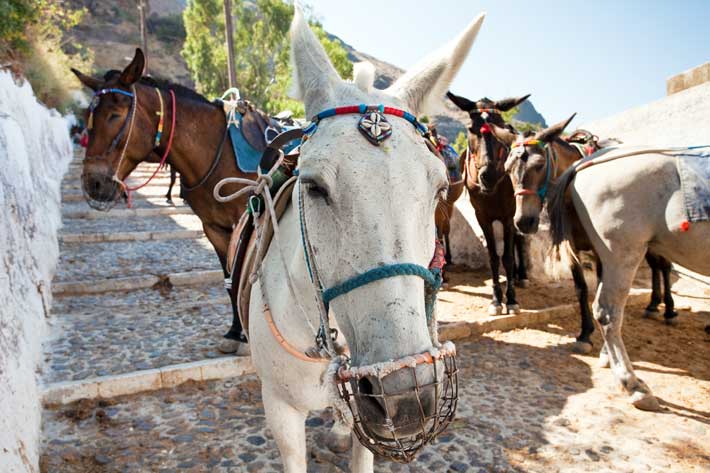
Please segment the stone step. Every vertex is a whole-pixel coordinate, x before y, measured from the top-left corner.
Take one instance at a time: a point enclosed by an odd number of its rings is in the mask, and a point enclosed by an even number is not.
[[[164,284],[168,282],[175,286],[186,286],[203,284],[207,283],[222,284],[224,278],[222,270],[194,270],[183,272],[177,272],[159,275],[147,274],[136,276],[119,277],[106,279],[75,281],[53,282],[52,289],[53,295],[60,296],[94,294],[150,288],[159,283]]]
[[[133,200],[131,209],[128,208],[126,202],[122,201],[117,202],[115,206],[109,211],[99,211],[91,208],[86,202],[83,197],[68,201],[63,201],[62,206],[62,210],[63,214],[67,214],[77,212],[92,212],[105,215],[109,218],[112,218],[113,212],[117,210],[123,210],[146,209],[150,208],[155,209],[189,207],[177,195],[173,194],[173,204],[168,203],[163,195],[156,197],[145,198],[137,195]]]
[[[122,219],[145,218],[170,215],[193,215],[192,209],[186,205],[177,205],[173,206],[136,208],[117,208],[113,209],[109,212],[103,212],[91,209],[87,210],[72,208],[67,209],[66,205],[63,214],[63,218],[66,226],[72,219],[92,220],[107,219],[112,219],[117,220]]]
[[[71,243],[61,242],[60,247],[60,260],[54,280],[58,282],[84,282],[89,283],[116,278],[147,276],[157,276],[183,272],[221,269],[217,256],[208,240],[204,238],[197,239],[178,239],[137,242],[133,241],[90,243]]]
[[[165,201],[165,195],[167,191],[167,187],[147,187],[141,190],[140,192],[133,195],[134,202],[141,199],[150,198],[163,198]],[[77,202],[85,200],[83,193],[79,190],[62,190],[62,202]],[[175,201],[179,201],[179,186],[174,186],[171,196]]]
[[[80,189],[81,180],[80,182],[81,173],[68,173],[64,175],[63,183],[63,187],[70,188]],[[129,185],[134,186],[142,183],[152,176],[152,172],[135,172],[130,175],[128,183]],[[163,185],[167,187],[170,182],[170,177],[168,174],[160,173],[151,180],[150,185]],[[175,185],[179,185],[180,181],[180,178],[178,174]]]
[[[174,230],[172,231],[156,231],[134,232],[121,232],[93,234],[89,233],[83,234],[63,234],[59,236],[59,241],[66,243],[95,243],[99,242],[150,241],[201,238],[205,233],[201,230]]]
[[[49,338],[44,345],[44,371],[42,378],[44,384],[123,374],[223,356],[215,348],[231,324],[232,311],[228,296],[220,283],[195,286],[174,286],[169,289],[163,284],[158,287],[131,291],[55,298],[51,312]]]

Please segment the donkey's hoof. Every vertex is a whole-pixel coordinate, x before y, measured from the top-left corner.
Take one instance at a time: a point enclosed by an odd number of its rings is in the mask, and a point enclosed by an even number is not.
[[[679,325],[679,321],[677,316],[673,316],[675,317],[665,318],[664,319],[665,324],[670,326],[674,326],[674,327]]]
[[[648,411],[657,412],[662,410],[660,404],[655,396],[649,392],[635,391],[630,397],[630,401],[634,407],[641,410]]]
[[[577,341],[573,343],[571,349],[573,353],[586,355],[592,351],[593,347],[591,343],[582,341]]]
[[[509,314],[518,314],[521,312],[521,308],[519,304],[511,304],[506,306],[508,315]]]
[[[644,310],[643,317],[644,318],[655,320],[659,320],[660,318],[660,313],[658,309],[656,308],[648,308],[648,307]]]
[[[597,365],[600,368],[609,368],[610,366],[610,359],[608,354],[604,353],[600,353],[598,360]]]
[[[488,308],[488,315],[501,315],[503,310],[502,305],[491,304]]]
[[[249,356],[249,347],[247,343],[242,342],[238,340],[230,339],[223,339],[219,344],[217,348],[221,353],[228,354],[234,354],[237,356]]]
[[[349,433],[347,434],[340,434],[332,430],[325,435],[325,443],[327,447],[331,452],[336,453],[344,453],[350,450],[352,445],[352,437]]]
[[[516,286],[520,288],[528,288],[530,284],[528,279],[520,279],[515,282]]]

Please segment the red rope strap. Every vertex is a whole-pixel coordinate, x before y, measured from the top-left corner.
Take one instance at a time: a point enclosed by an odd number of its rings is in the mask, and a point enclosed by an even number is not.
[[[170,152],[173,140],[175,130],[176,114],[176,99],[173,90],[169,90],[171,97],[172,105],[171,128],[167,146],[159,164],[151,176],[142,184],[134,187],[129,187],[124,183],[124,189],[128,195],[128,207],[131,208],[132,201],[131,197],[131,193],[144,187],[150,183],[164,165]]]

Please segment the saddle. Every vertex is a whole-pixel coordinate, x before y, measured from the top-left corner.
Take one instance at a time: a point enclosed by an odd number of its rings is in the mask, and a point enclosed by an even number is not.
[[[569,136],[564,138],[565,141],[576,148],[582,157],[585,157],[590,155],[601,149],[598,137],[589,131],[582,129],[577,129]]]
[[[283,125],[281,120],[269,117],[257,109],[252,103],[246,100],[240,100],[223,102],[228,123],[230,139],[239,169],[245,173],[255,173],[260,162],[263,153],[269,144],[280,134],[289,127]],[[296,147],[295,145],[285,147],[284,152],[286,154]]]

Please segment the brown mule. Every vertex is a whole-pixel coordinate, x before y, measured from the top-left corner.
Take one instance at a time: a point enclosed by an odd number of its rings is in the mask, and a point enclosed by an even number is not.
[[[449,186],[444,198],[439,199],[435,213],[435,224],[437,231],[437,238],[441,241],[444,246],[445,254],[445,260],[447,265],[453,265],[453,259],[449,239],[450,227],[450,220],[453,213],[455,203],[463,193],[464,185],[463,178],[455,179],[451,172],[449,172]],[[445,165],[446,161],[442,153],[442,148],[445,143],[438,134],[437,129],[431,125],[429,127],[431,143],[427,143],[430,149]],[[458,171],[461,176],[463,173],[463,160],[461,156],[459,159]],[[443,280],[447,281],[446,271],[443,274]]]
[[[493,283],[493,296],[488,312],[492,315],[502,314],[503,295],[499,279],[499,270],[501,255],[506,275],[506,306],[508,314],[519,312],[520,307],[515,297],[514,281],[517,279],[524,286],[527,282],[527,273],[524,237],[516,232],[513,223],[515,208],[512,183],[504,169],[504,162],[510,145],[514,142],[499,139],[491,133],[491,124],[507,129],[514,135],[513,128],[504,122],[500,112],[508,111],[526,100],[529,96],[493,101],[485,98],[475,102],[448,92],[447,97],[462,110],[470,114],[471,124],[469,131],[468,150],[462,159],[464,170],[464,181],[478,222],[484,234],[486,241]],[[516,249],[518,254],[518,262],[516,267]]]
[[[81,82],[95,92],[94,107],[91,118],[87,109],[86,123],[94,124],[89,132],[82,174],[82,188],[90,205],[106,209],[123,194],[122,183],[140,162],[156,162],[164,154],[171,134],[173,141],[166,162],[180,173],[185,199],[202,222],[205,234],[213,246],[219,258],[221,266],[225,270],[227,250],[232,228],[246,207],[246,196],[226,204],[218,203],[211,194],[214,186],[225,177],[255,177],[255,175],[242,173],[236,164],[232,147],[227,144],[226,119],[222,106],[218,103],[210,102],[192,90],[179,85],[142,77],[145,61],[142,51],[138,48],[132,61],[122,72],[111,71],[102,79],[93,78],[71,69]],[[246,341],[239,321],[234,291],[228,290],[232,302],[233,316],[232,325],[220,347],[221,351],[246,353]],[[164,128],[161,136],[157,136],[161,101],[164,112]],[[174,93],[175,127],[171,126],[173,105],[170,92]],[[224,192],[232,192],[239,187],[229,186]],[[135,102],[135,109],[131,118],[131,109]],[[127,94],[136,94],[132,99]]]
[[[580,159],[600,149],[595,136],[582,130],[578,130],[565,140],[560,137],[564,129],[575,116],[534,134],[516,137],[508,130],[492,125],[492,131],[499,139],[506,140],[517,139],[506,161],[505,168],[511,177],[515,190],[516,211],[514,221],[516,226],[521,232],[529,234],[537,231],[541,212],[548,192],[555,184],[558,177]],[[570,213],[572,225],[572,248],[577,258],[569,262],[575,286],[581,315],[581,331],[573,348],[577,352],[586,353],[590,351],[592,346],[590,337],[594,330],[594,325],[588,301],[589,293],[582,266],[579,261],[579,252],[594,250],[574,210],[569,193],[565,198],[566,211]],[[658,306],[661,301],[660,290],[660,277],[663,276],[664,285],[665,319],[671,320],[678,315],[673,311],[674,305],[670,290],[670,262],[662,257],[649,253],[645,256],[653,274],[653,289],[650,303],[646,310],[646,315],[658,312]],[[602,268],[599,259],[595,253],[597,278],[601,280]],[[586,138],[580,140],[580,135]]]

